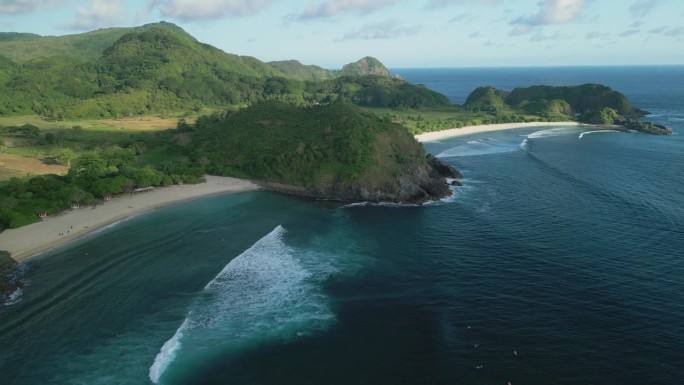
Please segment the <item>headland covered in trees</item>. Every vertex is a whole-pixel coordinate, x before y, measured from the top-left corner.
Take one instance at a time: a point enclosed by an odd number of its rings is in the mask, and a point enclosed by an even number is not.
[[[474,90],[464,105],[453,105],[445,96],[392,75],[377,59],[367,57],[334,71],[292,60],[264,63],[255,58],[232,55],[200,42],[173,24],[163,22],[134,28],[115,28],[62,37],[44,37],[28,34],[0,34],[0,127],[2,151],[68,167],[66,175],[48,174],[0,181],[0,227],[15,228],[39,221],[38,214],[55,215],[75,205],[92,205],[114,196],[147,187],[199,183],[205,174],[245,178],[273,190],[318,199],[420,203],[450,195],[447,179],[459,179],[460,173],[425,153],[412,134],[476,125],[501,123],[514,124],[575,121],[606,125],[621,125],[625,129],[668,135],[667,128],[638,120],[646,113],[631,106],[624,95],[603,85],[589,84],[567,87],[538,86],[504,91],[485,86]],[[174,122],[165,130],[134,130],[113,126],[102,127],[101,121],[120,122],[156,115]]]

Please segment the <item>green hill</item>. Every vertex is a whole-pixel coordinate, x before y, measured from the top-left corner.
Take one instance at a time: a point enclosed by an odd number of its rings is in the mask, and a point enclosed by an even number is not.
[[[135,115],[198,112],[204,108],[242,107],[266,100],[277,100],[300,105],[345,101],[367,106],[388,107],[413,107],[429,105],[435,101],[441,106],[447,99],[422,87],[380,76],[364,76],[387,73],[377,59],[365,58],[346,70],[358,75],[340,77],[344,71],[330,71],[314,66],[305,66],[296,61],[264,63],[255,58],[230,54],[198,41],[180,28],[170,23],[158,23],[135,28],[101,30],[84,34],[59,37],[8,36],[6,41],[0,41],[0,60],[0,115],[17,115],[36,114],[51,119],[74,118],[115,118]],[[14,44],[10,49],[2,43]]]
[[[542,85],[523,88],[515,88],[506,99],[506,102],[513,107],[525,108],[527,104],[543,100],[550,101],[557,100],[562,101],[568,104],[572,113],[581,114],[590,110],[597,110],[606,107],[616,110],[620,115],[631,116],[639,113],[630,104],[626,97],[621,93],[613,90],[609,87],[597,84],[585,84],[576,86],[546,86]]]
[[[629,129],[651,134],[671,134],[670,130],[663,126],[636,120],[647,113],[632,106],[625,95],[604,85],[596,84],[584,84],[576,86],[550,86],[540,85],[523,88],[517,88],[510,92],[498,90],[492,87],[479,87],[472,92],[467,99],[465,107],[473,111],[510,112],[540,116],[548,121],[575,120],[590,124],[613,125],[622,125]]]
[[[339,77],[339,75],[337,71],[328,70],[314,65],[305,65],[296,60],[287,60],[285,61],[276,61],[267,63],[286,77],[292,79],[308,81],[317,81],[333,79]]]
[[[345,65],[339,73],[344,76],[365,76],[369,75],[385,77],[389,77],[390,75],[389,71],[378,59],[371,57],[365,57],[356,62]]]
[[[103,51],[114,43],[125,34],[133,32],[141,32],[151,28],[161,28],[178,33],[186,34],[182,29],[171,23],[161,22],[130,28],[110,28],[77,34],[61,36],[42,36],[34,34],[14,33],[0,33],[0,53],[18,64],[22,64],[30,60],[43,57],[60,56],[70,57],[82,62],[92,61],[101,57]]]
[[[191,159],[208,164],[208,171],[212,173],[256,179],[269,188],[308,197],[349,201],[372,200],[415,202],[419,203],[432,198],[451,194],[443,178],[427,160],[422,146],[401,126],[381,119],[352,105],[341,103],[305,108],[279,102],[265,102],[226,116],[201,119],[190,129],[192,140],[188,150]]]

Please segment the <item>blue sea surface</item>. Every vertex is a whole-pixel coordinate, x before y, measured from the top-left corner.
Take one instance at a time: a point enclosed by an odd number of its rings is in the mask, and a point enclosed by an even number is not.
[[[452,198],[421,207],[338,204],[306,201],[263,191],[210,197],[149,212],[23,263],[17,274],[25,284],[20,295],[0,308],[0,384],[508,384],[673,384],[684,378],[684,128],[684,67],[571,68],[394,70],[409,81],[423,83],[460,104],[475,86],[490,85],[504,89],[535,84],[605,83],[624,93],[636,106],[653,113],[646,118],[673,128],[673,136],[652,136],[636,133],[589,133],[578,127],[549,127],[485,133],[424,144],[427,150],[459,169],[466,176]]]

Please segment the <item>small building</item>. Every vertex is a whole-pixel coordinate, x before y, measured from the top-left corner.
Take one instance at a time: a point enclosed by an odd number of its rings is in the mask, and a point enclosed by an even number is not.
[[[148,187],[140,188],[137,188],[133,190],[133,194],[136,194],[144,192],[154,191],[154,187],[152,186]]]
[[[45,211],[39,211],[38,215],[40,219],[41,218],[46,218],[47,216],[47,212]]]
[[[71,208],[74,209],[78,209],[80,208],[80,204],[78,203],[72,203]]]

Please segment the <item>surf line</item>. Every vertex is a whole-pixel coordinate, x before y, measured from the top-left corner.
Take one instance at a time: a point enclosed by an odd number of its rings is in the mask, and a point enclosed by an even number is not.
[[[585,135],[597,133],[618,133],[623,131],[613,130],[595,130],[593,131],[588,131],[580,133],[578,139],[582,139]]]
[[[224,349],[241,349],[246,346],[276,339],[300,338],[310,332],[327,328],[336,319],[325,296],[319,290],[319,278],[328,276],[329,271],[308,270],[302,263],[299,252],[286,244],[283,239],[286,230],[281,226],[277,227],[229,262],[217,276],[209,282],[195,300],[186,318],[170,339],[164,343],[149,370],[149,379],[157,385],[181,352],[191,355],[201,354],[207,346],[220,347]]]

